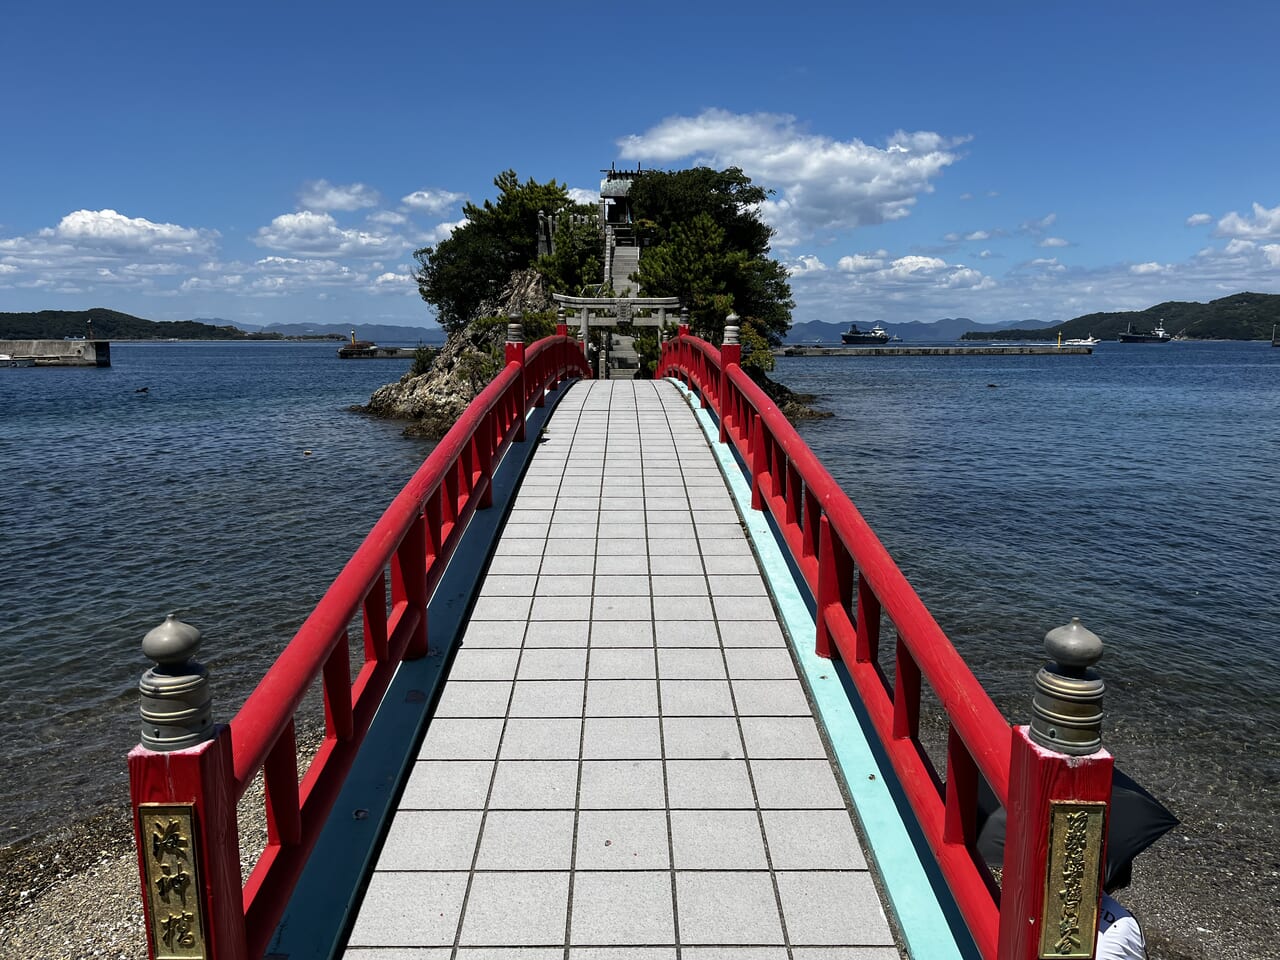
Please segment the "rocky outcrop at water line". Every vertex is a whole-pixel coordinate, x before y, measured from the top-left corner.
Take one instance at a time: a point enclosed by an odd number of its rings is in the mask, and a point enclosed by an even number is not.
[[[426,371],[418,374],[411,371],[396,382],[375,390],[367,406],[352,408],[377,417],[409,421],[405,434],[440,440],[471,402],[501,368],[506,332],[505,320],[478,319],[452,335]],[[542,276],[532,269],[514,273],[507,285],[493,301],[482,304],[478,313],[481,318],[504,318],[515,312],[520,314],[541,313],[554,308]]]
[[[546,316],[556,307],[547,290],[544,278],[534,269],[515,272],[502,292],[493,300],[482,304],[478,313],[481,318],[453,334],[425,372],[410,371],[398,381],[375,390],[368,404],[351,409],[378,417],[408,421],[405,434],[439,440],[502,367],[507,317],[512,314]],[[829,417],[833,414],[812,407],[816,397],[796,392],[752,369],[753,378],[791,421]],[[541,335],[526,322],[526,340]]]

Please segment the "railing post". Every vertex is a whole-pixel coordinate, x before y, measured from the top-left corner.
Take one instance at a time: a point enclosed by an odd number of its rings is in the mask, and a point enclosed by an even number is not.
[[[682,307],[680,313],[680,318],[677,332],[677,336],[681,337],[689,335],[689,313],[687,307]]]
[[[505,349],[505,360],[508,365],[513,362],[519,363],[520,371],[516,392],[520,400],[520,407],[517,418],[516,428],[513,439],[518,442],[525,440],[525,404],[528,400],[525,365],[525,346],[523,338],[523,327],[518,313],[513,310],[509,316]],[[541,401],[535,405],[541,405]]]
[[[730,365],[739,365],[741,356],[740,329],[737,324],[738,316],[731,312],[726,319],[721,350],[721,365],[717,400],[719,423],[719,439],[721,443],[727,442],[728,436],[726,419],[729,415],[729,406],[727,398],[731,389],[728,370]]]
[[[221,960],[247,960],[236,812],[236,790],[229,726],[213,726],[206,671],[192,658],[200,644],[200,632],[171,615],[143,639],[143,652],[157,663],[140,679],[142,742],[128,756],[135,839],[150,957],[193,956]]]
[[[761,479],[767,468],[768,460],[766,445],[768,441],[766,438],[767,432],[762,415],[758,413],[751,413],[750,467],[751,471],[751,505],[753,510],[764,510],[764,495]]]
[[[566,312],[564,307],[560,306],[557,311],[556,336],[564,337],[568,335],[568,328],[566,320]]]
[[[1075,620],[1046,634],[1045,647],[1052,660],[1037,673],[1032,725],[1015,727],[1012,738],[998,955],[1009,960],[1031,960],[1043,956],[1093,956],[1105,861],[1105,831],[1109,813],[1113,760],[1101,744],[1103,682],[1091,667],[1104,653],[1101,640]]]
[[[832,532],[829,518],[821,514],[818,524],[817,564],[818,572],[815,619],[816,623],[815,653],[826,660],[839,658],[839,652],[832,640],[826,612],[833,606],[843,606],[847,611],[852,592],[852,565],[847,551]]]

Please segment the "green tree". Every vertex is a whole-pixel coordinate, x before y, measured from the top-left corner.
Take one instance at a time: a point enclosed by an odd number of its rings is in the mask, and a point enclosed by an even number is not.
[[[550,292],[582,295],[586,287],[598,285],[603,272],[602,256],[603,241],[598,224],[596,208],[591,205],[579,204],[565,209],[557,225],[553,253],[540,259],[536,267],[547,279]]]
[[[440,243],[414,251],[419,267],[415,274],[421,297],[436,308],[438,320],[447,333],[454,333],[476,317],[484,301],[492,299],[513,272],[531,266],[537,258],[538,211],[554,215],[574,206],[565,186],[553,180],[542,185],[531,179],[521,183],[515,170],[507,170],[493,180],[498,192],[497,202],[487,200],[480,206],[469,203],[463,207],[466,222]]]
[[[721,171],[703,167],[673,172],[648,172],[636,178],[629,194],[640,235],[649,245],[641,257],[637,278],[648,296],[678,296],[689,307],[691,329],[696,335],[719,342],[727,313],[737,312],[744,330],[744,345],[757,344],[756,349],[744,353],[744,362],[768,370],[772,365],[768,347],[779,344],[789,327],[793,303],[785,268],[769,256],[772,229],[759,218],[759,207],[770,193],[755,185],[737,167]]]

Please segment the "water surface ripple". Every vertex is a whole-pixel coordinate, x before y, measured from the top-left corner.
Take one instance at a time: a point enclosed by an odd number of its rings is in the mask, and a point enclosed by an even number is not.
[[[408,368],[403,361],[338,361],[335,343],[152,344],[116,343],[109,369],[5,369],[0,372],[0,607],[0,725],[6,732],[0,755],[0,799],[5,843],[43,831],[73,815],[116,806],[127,796],[124,756],[138,739],[136,682],[147,664],[140,652],[141,636],[172,610],[203,629],[202,659],[212,672],[216,718],[226,720],[299,625],[386,505],[427,453],[430,445],[400,436],[400,428],[346,411]]]

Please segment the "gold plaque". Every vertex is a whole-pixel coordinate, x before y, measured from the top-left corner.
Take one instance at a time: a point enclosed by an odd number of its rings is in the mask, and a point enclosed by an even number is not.
[[[1097,915],[1101,869],[1101,855],[1106,806],[1103,802],[1058,801],[1051,803],[1049,844],[1039,956],[1043,960],[1051,958],[1092,958],[1097,929]]]
[[[139,813],[142,854],[156,960],[207,960],[206,939],[203,918],[193,804],[139,804]]]

